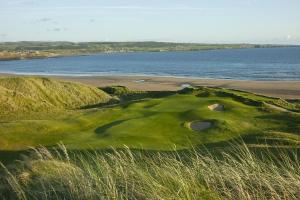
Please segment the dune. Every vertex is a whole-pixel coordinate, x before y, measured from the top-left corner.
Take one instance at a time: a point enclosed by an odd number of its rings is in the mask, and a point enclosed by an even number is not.
[[[62,81],[58,81],[46,78],[30,77],[9,77],[7,78],[0,78],[0,115],[14,114],[34,111],[39,112],[45,111],[49,112],[60,109],[78,109],[85,106],[101,104],[108,102],[113,98],[105,92],[97,88],[78,83],[71,83]]]

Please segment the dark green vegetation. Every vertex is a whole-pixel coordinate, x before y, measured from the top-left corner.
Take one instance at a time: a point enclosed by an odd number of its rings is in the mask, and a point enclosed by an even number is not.
[[[85,55],[104,52],[106,53],[113,52],[137,52],[152,51],[156,52],[163,51],[192,51],[205,50],[241,48],[249,48],[272,47],[276,47],[271,45],[263,45],[241,44],[209,44],[187,43],[177,43],[155,42],[83,42],[79,43],[67,42],[5,42],[0,44],[0,60],[13,60],[22,59],[41,58],[61,56],[80,55]]]
[[[299,134],[300,126],[299,108],[294,104],[281,99],[271,98],[244,92],[219,88],[189,88],[176,92],[143,92],[131,91],[123,87],[113,87],[98,89],[78,84],[66,83],[40,78],[9,78],[0,80],[3,92],[1,103],[2,116],[0,126],[0,151],[24,150],[31,146],[44,145],[49,147],[62,141],[69,149],[76,149],[122,147],[126,145],[131,148],[154,150],[161,150],[184,149],[204,144],[217,146],[233,139],[243,137],[250,145],[270,145],[274,144],[282,146],[299,146],[300,142]],[[185,124],[194,121],[209,121],[213,123],[212,128],[199,132],[188,129]],[[211,111],[208,106],[216,103],[226,106],[222,112]]]

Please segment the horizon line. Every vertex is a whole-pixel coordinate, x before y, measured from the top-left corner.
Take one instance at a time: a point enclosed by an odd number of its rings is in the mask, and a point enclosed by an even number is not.
[[[0,43],[12,43],[31,42],[41,42],[39,43],[46,42],[53,43],[57,42],[57,43],[61,42],[76,43],[148,43],[164,43],[183,44],[198,44],[217,45],[228,45],[232,44],[241,45],[270,45],[277,46],[275,45],[282,46],[300,46],[300,44],[280,43],[265,43],[257,42],[259,43],[243,42],[191,42],[169,41],[149,40],[136,40],[116,41],[118,40],[112,41],[77,41],[57,40],[19,40],[17,41],[0,41]]]

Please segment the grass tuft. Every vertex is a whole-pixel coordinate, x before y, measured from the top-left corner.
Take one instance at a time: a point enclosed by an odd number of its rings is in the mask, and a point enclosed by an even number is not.
[[[254,153],[244,144],[239,143],[230,149],[222,152],[201,152],[194,150],[179,152],[174,151],[168,153],[156,152],[148,153],[141,151],[132,151],[128,149],[99,152],[84,151],[79,154],[68,154],[64,146],[59,150],[48,150],[44,148],[35,149],[34,154],[25,160],[19,163],[18,167],[13,170],[9,170],[2,165],[3,173],[1,180],[0,195],[7,199],[248,199],[276,199],[300,199],[300,163],[296,151],[289,150],[289,152],[280,150],[275,154],[267,150],[262,154]]]

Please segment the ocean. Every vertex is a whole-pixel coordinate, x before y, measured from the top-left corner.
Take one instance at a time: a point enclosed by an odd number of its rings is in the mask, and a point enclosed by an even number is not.
[[[103,53],[85,56],[75,56],[54,58],[10,61],[0,61],[0,73],[22,74],[29,75],[52,75],[75,76],[100,76],[104,75],[149,76],[186,77],[216,79],[251,80],[300,80],[300,47],[283,47],[281,48],[264,48],[242,49],[230,49],[202,51],[162,52],[146,52],[124,53]]]

